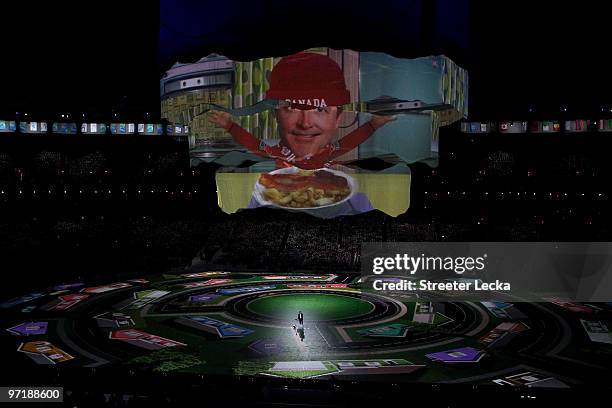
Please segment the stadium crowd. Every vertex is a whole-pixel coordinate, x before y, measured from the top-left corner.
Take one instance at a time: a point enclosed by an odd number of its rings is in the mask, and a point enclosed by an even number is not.
[[[359,254],[361,242],[429,241],[611,241],[612,235],[609,201],[612,192],[607,181],[612,171],[603,149],[595,151],[584,138],[602,138],[589,134],[552,141],[549,136],[527,140],[518,135],[506,136],[503,140],[493,135],[468,135],[451,128],[440,134],[440,164],[436,169],[420,163],[412,165],[411,207],[407,213],[394,218],[377,211],[333,219],[321,219],[305,214],[263,208],[226,214],[218,208],[214,173],[221,166],[212,162],[191,168],[185,147],[172,142],[158,144],[142,141],[125,141],[122,149],[93,140],[75,147],[25,144],[16,150],[13,145],[0,145],[0,237],[5,263],[17,277],[21,268],[39,267],[47,272],[39,277],[41,284],[76,276],[89,279],[167,271],[196,264],[215,268],[278,271],[357,271],[360,266]],[[19,278],[14,287],[4,289],[17,292]],[[607,145],[607,140],[597,139],[600,144]]]

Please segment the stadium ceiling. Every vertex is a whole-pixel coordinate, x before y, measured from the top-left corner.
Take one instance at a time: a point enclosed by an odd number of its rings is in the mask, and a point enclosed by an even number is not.
[[[469,26],[469,1],[462,0],[382,0],[363,6],[350,2],[307,3],[276,0],[240,0],[229,2],[196,2],[188,0],[160,0],[160,12],[159,51],[162,64],[167,68],[175,62],[192,62],[209,53],[221,53],[233,59],[247,60],[274,55],[285,55],[312,47],[350,48],[362,51],[381,51],[400,57],[410,58],[443,53],[460,64],[464,58],[468,48]]]

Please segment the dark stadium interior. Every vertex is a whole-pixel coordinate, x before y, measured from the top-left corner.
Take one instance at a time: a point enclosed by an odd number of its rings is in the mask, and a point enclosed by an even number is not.
[[[219,268],[243,268],[280,271],[360,270],[357,255],[361,242],[424,241],[605,241],[610,239],[609,197],[612,192],[606,182],[612,170],[605,154],[610,143],[607,134],[597,133],[539,135],[536,141],[531,134],[481,136],[462,133],[455,127],[441,130],[441,165],[434,169],[422,164],[413,165],[411,209],[397,218],[378,212],[329,220],[265,209],[226,215],[217,207],[214,174],[219,165],[211,164],[190,168],[185,145],[175,141],[144,139],[134,135],[134,140],[114,140],[99,136],[85,141],[33,137],[26,142],[21,135],[2,139],[2,188],[0,199],[4,208],[2,236],[6,262],[18,268],[44,269],[48,272],[36,277],[47,284],[65,273],[92,274],[92,278],[101,277],[110,269],[127,273],[157,272],[189,265],[196,253],[212,266]],[[31,283],[17,279],[4,291],[11,292]],[[310,239],[324,240],[323,250]],[[39,254],[24,263],[28,253]]]
[[[247,60],[269,55],[282,55],[319,45],[365,51],[378,51],[405,58],[445,53],[469,71],[470,79],[469,121],[494,124],[494,130],[485,134],[465,131],[459,122],[440,129],[439,166],[411,162],[410,210],[394,218],[378,210],[330,219],[276,209],[258,208],[227,214],[219,208],[215,173],[222,165],[212,162],[191,166],[187,138],[162,135],[75,135],[0,133],[0,260],[6,281],[0,291],[2,301],[59,284],[84,281],[89,287],[151,276],[178,276],[188,271],[221,271],[254,274],[329,274],[355,276],[360,272],[362,242],[612,242],[611,134],[597,127],[599,121],[612,119],[612,85],[605,60],[606,17],[602,10],[582,6],[585,20],[575,21],[572,7],[560,4],[539,10],[526,2],[495,2],[494,6],[468,1],[382,1],[364,8],[345,4],[290,5],[274,0],[228,4],[160,1],[141,5],[110,1],[78,9],[50,2],[25,11],[23,5],[10,5],[5,12],[16,20],[0,26],[5,82],[0,99],[0,120],[58,121],[65,113],[74,122],[163,122],[160,113],[160,76],[176,61],[193,61],[212,52]],[[185,406],[191,399],[207,395],[211,403],[251,406],[356,406],[411,400],[409,394],[421,394],[434,406],[480,406],[501,395],[516,406],[568,400],[610,390],[603,380],[565,390],[504,389],[456,384],[353,381],[311,381],[302,379],[140,371],[118,365],[89,368],[38,367],[16,352],[11,337],[0,342],[15,379],[0,385],[64,386],[66,406],[98,407]],[[590,121],[585,132],[507,133],[500,129],[503,121],[543,121]],[[384,169],[391,164],[377,158],[358,161],[353,165],[368,170]],[[200,26],[184,7],[210,11]],[[359,30],[335,23],[340,18],[352,18]],[[611,304],[599,310],[603,320],[611,321]],[[322,6],[330,11],[313,27]],[[605,364],[610,362],[610,348],[603,352]],[[415,24],[412,28],[401,25],[404,18]]]

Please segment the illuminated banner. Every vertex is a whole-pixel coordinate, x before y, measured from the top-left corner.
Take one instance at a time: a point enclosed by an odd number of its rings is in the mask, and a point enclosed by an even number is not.
[[[561,128],[559,121],[531,121],[529,124],[529,131],[533,133],[551,133],[560,132]]]
[[[84,134],[106,134],[107,129],[107,125],[103,123],[85,123],[81,124],[81,133]]]
[[[176,125],[167,125],[166,131],[167,135],[180,136],[188,136],[189,128],[188,126]]]
[[[135,124],[133,123],[112,123],[110,126],[111,134],[134,134],[135,132]]]
[[[612,119],[604,119],[606,120],[601,120],[597,121],[597,130],[600,131],[604,132],[608,132],[612,131]]]
[[[590,120],[572,120],[570,121],[565,121],[564,126],[565,131],[568,132],[585,132],[589,130],[590,122]]]
[[[0,132],[15,132],[16,130],[16,123],[17,122],[13,121],[0,120]]]
[[[162,124],[145,124],[141,123],[137,125],[137,128],[138,134],[145,135],[163,135],[163,133],[164,129]]]
[[[19,129],[21,133],[30,133],[34,134],[43,133],[47,133],[48,127],[47,122],[19,122]]]
[[[52,132],[54,133],[65,134],[76,134],[77,132],[77,127],[76,123],[61,123],[55,122],[52,126]]]
[[[489,133],[493,131],[495,127],[492,123],[486,122],[461,122],[461,131],[464,133]]]
[[[525,133],[527,130],[527,121],[507,121],[505,122],[500,122],[498,130],[500,133]]]

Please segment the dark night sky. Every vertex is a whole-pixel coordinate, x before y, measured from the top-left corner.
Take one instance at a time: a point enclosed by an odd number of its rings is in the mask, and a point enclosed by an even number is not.
[[[111,0],[102,3],[77,7],[58,3],[34,5],[21,3],[4,8],[3,14],[15,16],[9,24],[0,25],[3,57],[1,67],[5,85],[0,100],[0,112],[28,111],[35,112],[83,111],[109,113],[112,108],[138,112],[159,110],[159,77],[176,60],[186,62],[215,51],[237,59],[286,54],[313,46],[324,46],[386,52],[403,58],[445,53],[470,71],[470,110],[473,118],[521,117],[531,102],[541,111],[555,111],[560,104],[567,104],[572,112],[591,111],[604,103],[612,104],[612,85],[604,59],[607,52],[606,11],[593,8],[577,9],[578,4],[533,8],[533,2],[516,1],[472,2],[465,0],[379,0],[360,7],[349,1],[303,2],[238,0],[217,2],[181,0],[141,3]]]

